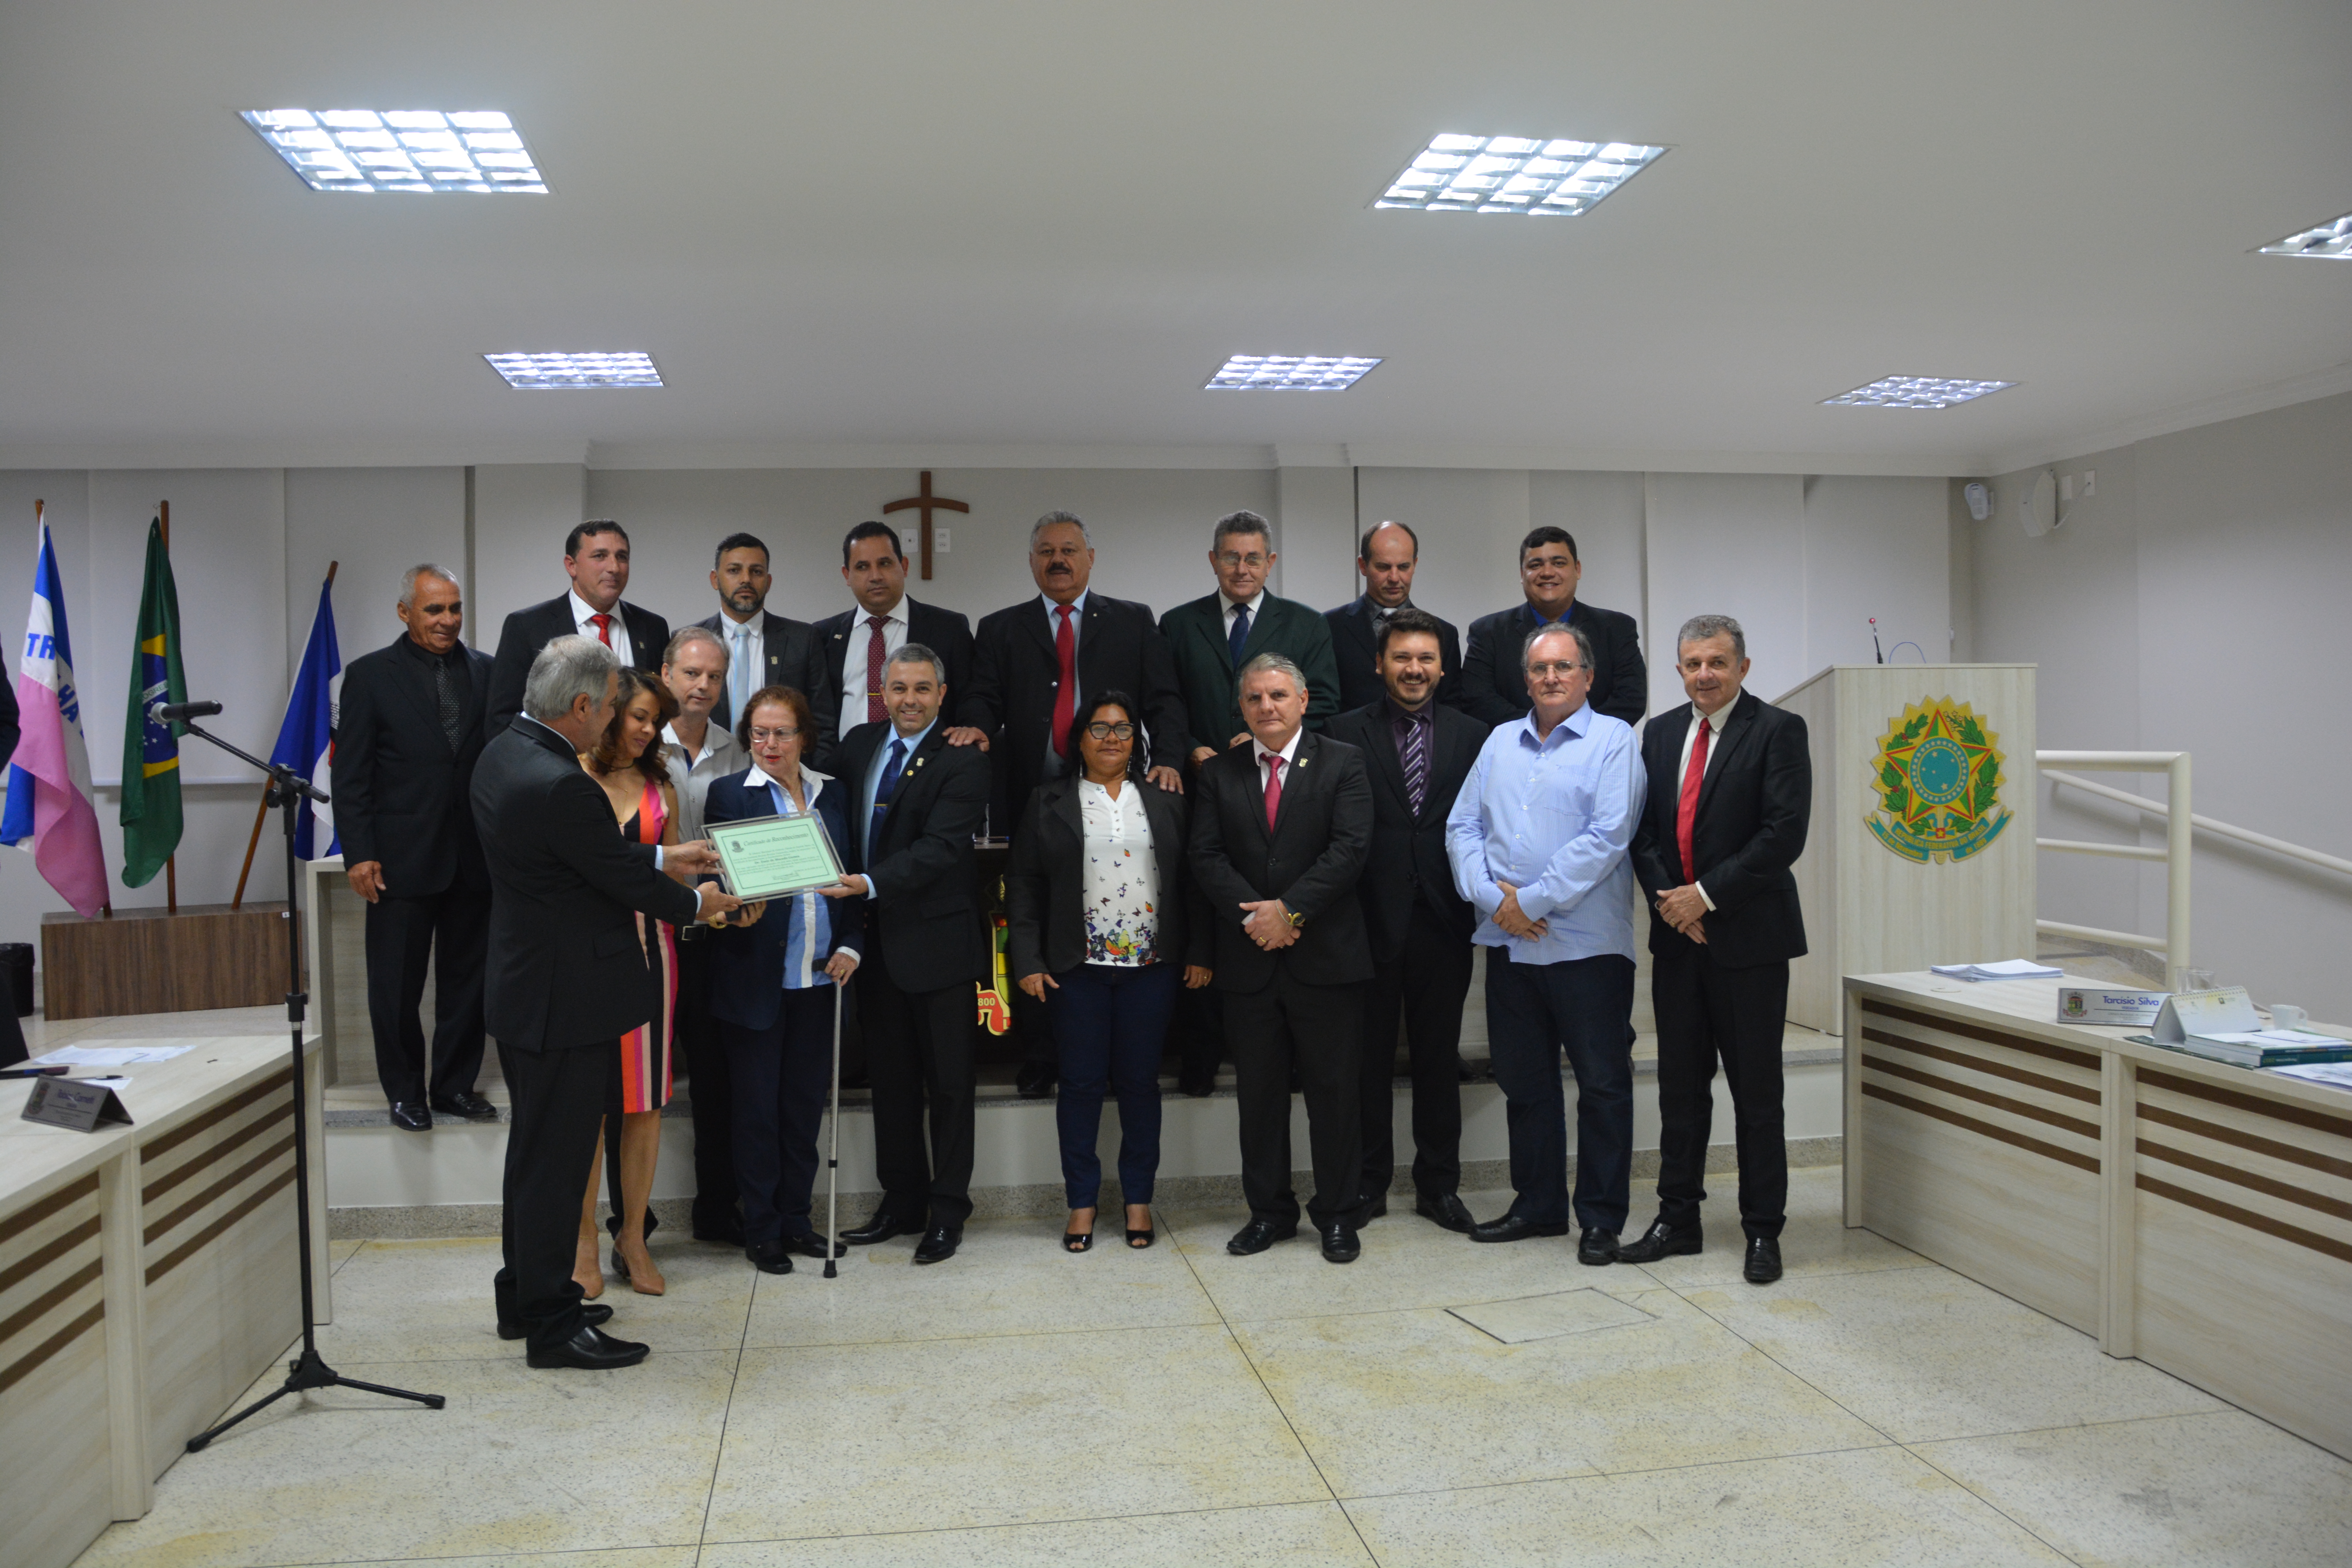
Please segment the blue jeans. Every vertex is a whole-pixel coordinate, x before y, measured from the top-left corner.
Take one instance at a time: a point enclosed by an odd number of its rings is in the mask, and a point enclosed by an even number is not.
[[[1577,1166],[1573,1208],[1580,1227],[1622,1233],[1628,1215],[1633,1113],[1630,1020],[1635,968],[1631,959],[1611,954],[1544,964],[1516,964],[1498,948],[1489,950],[1486,978],[1487,1021],[1493,1071],[1506,1100],[1515,1213],[1538,1225],[1568,1221],[1567,1132],[1560,1059],[1563,1049],[1578,1085]]]
[[[1045,994],[1060,1064],[1056,1118],[1068,1207],[1096,1207],[1102,1178],[1097,1146],[1101,1110],[1108,1088],[1116,1092],[1122,1123],[1118,1171],[1126,1204],[1150,1203],[1160,1159],[1161,1109],[1158,1075],[1166,1030],[1181,987],[1181,965],[1166,961],[1140,968],[1085,964],[1052,976],[1058,987]]]

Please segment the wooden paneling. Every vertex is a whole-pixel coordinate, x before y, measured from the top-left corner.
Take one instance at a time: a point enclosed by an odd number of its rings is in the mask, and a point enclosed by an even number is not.
[[[106,1346],[99,1178],[91,1173],[0,1222],[0,1453],[7,1456],[9,1514],[5,1525],[9,1562],[68,1561],[111,1518],[107,1403],[90,1392],[104,1389]]]
[[[157,909],[125,910],[94,921],[62,912],[42,917],[43,1011],[50,1020],[263,1005],[279,1003],[284,998],[286,966],[285,903],[250,904],[234,912],[226,905],[184,906],[174,915]]]

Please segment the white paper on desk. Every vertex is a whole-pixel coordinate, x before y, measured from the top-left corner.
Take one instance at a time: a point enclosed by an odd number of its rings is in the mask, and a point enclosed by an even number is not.
[[[86,1067],[122,1067],[139,1063],[166,1061],[196,1047],[193,1046],[175,1046],[151,1044],[120,1047],[63,1047],[31,1059],[30,1065],[58,1065]]]
[[[2278,1075],[2293,1077],[2352,1092],[2352,1063],[2326,1063],[2289,1065],[2263,1069]]]
[[[2200,1033],[2192,1037],[2235,1045],[2270,1048],[2308,1047],[2340,1047],[2348,1043],[2336,1037],[2298,1030],[2261,1029],[2251,1031]]]
[[[118,1091],[127,1087],[131,1080],[127,1077],[111,1076],[70,1079],[74,1082]]]
[[[2024,959],[2016,959],[1985,963],[1941,965],[1931,966],[1932,973],[1948,977],[1977,982],[2032,978],[2045,979],[2061,977],[2064,971]]]

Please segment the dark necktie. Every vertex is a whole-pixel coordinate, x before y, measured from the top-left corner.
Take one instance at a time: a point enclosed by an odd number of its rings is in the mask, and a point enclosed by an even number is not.
[[[1425,799],[1429,760],[1428,731],[1432,727],[1412,717],[1402,717],[1398,721],[1399,748],[1411,813],[1417,819],[1422,813]]]
[[[1267,753],[1263,760],[1267,769],[1267,777],[1264,794],[1264,804],[1266,824],[1270,835],[1276,827],[1282,794],[1280,776],[1285,759],[1275,753]]]
[[[452,658],[435,659],[434,676],[440,726],[453,752],[459,749],[462,731],[462,705],[457,689]]]
[[[1243,651],[1249,634],[1250,612],[1246,605],[1234,607],[1229,637],[1229,649],[1232,663],[1236,669],[1241,666]]]
[[[1694,860],[1694,841],[1696,812],[1707,760],[1712,727],[1706,719],[1693,715],[1698,728],[1680,790],[1677,810],[1676,838],[1684,876],[1692,882],[1697,879]]]
[[[885,617],[870,615],[866,620],[870,632],[867,652],[866,707],[866,722],[879,722],[887,716],[881,690],[886,660]]]
[[[1051,738],[1055,755],[1067,759],[1069,748],[1069,731],[1074,717],[1076,685],[1075,668],[1075,634],[1072,623],[1073,606],[1060,605],[1055,608],[1059,622],[1055,637],[1055,647],[1059,674],[1053,714]]]
[[[887,761],[875,790],[867,837],[868,860],[871,859],[875,837],[878,832],[894,796],[907,752],[906,742],[900,738],[893,740]]]

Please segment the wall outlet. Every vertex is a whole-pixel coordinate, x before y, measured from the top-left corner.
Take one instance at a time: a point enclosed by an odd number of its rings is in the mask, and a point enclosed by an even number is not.
[[[949,527],[935,525],[933,531],[935,554],[944,554],[950,552],[951,548],[951,531]]]
[[[2087,499],[2095,495],[2095,470],[2086,470],[2082,474],[2081,495]]]
[[[906,528],[899,531],[902,546],[902,555],[910,559],[915,557],[919,550],[920,535],[919,528]]]

